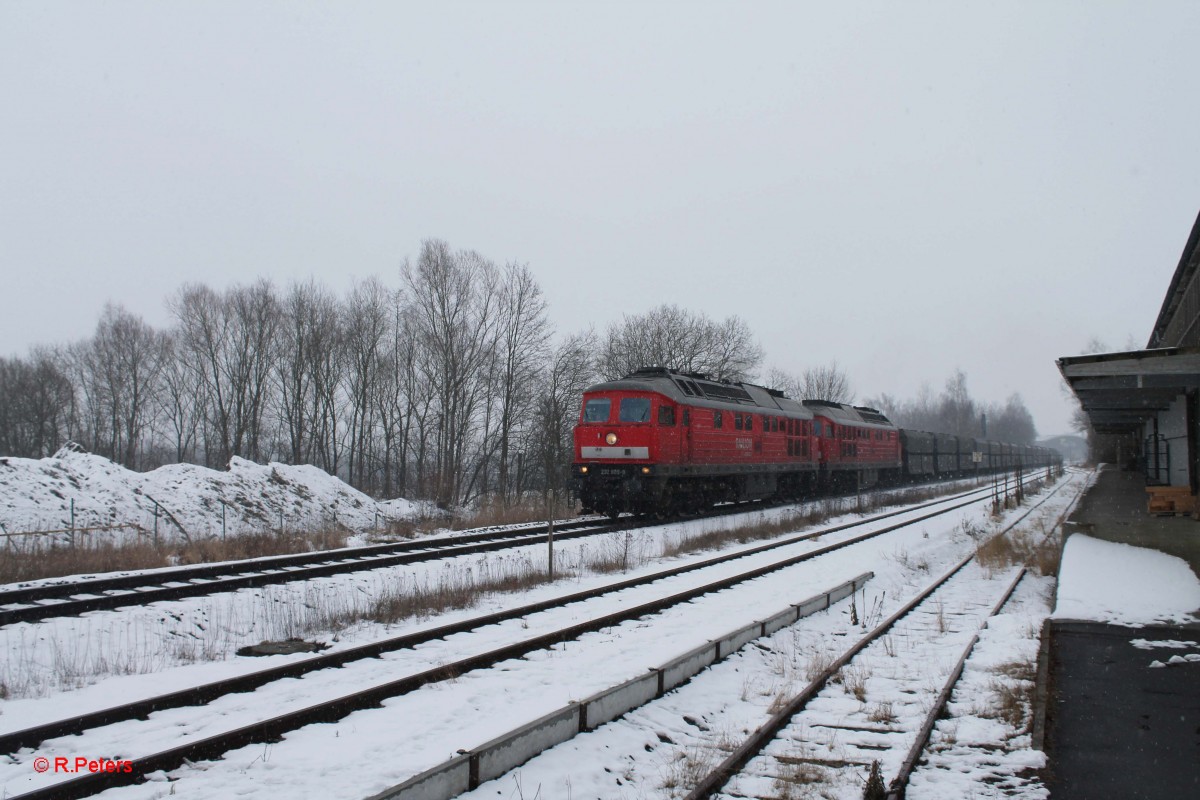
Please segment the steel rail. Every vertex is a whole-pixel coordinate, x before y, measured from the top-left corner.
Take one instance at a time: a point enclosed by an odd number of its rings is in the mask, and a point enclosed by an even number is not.
[[[961,677],[966,663],[973,651],[988,620],[997,615],[1008,601],[1027,572],[1026,568],[1022,567],[973,635],[944,684],[930,711],[926,715],[922,725],[897,775],[890,784],[886,796],[886,800],[900,800],[904,797],[911,774],[926,746],[934,728],[952,694],[954,688]]]
[[[523,528],[311,553],[282,555],[136,574],[28,586],[0,592],[0,606],[22,603],[37,603],[0,611],[0,626],[90,612],[205,595],[307,579],[540,544],[547,532],[547,525]],[[555,535],[560,541],[663,524],[661,520],[630,519],[616,524],[592,520],[555,523]],[[720,517],[765,508],[761,505],[751,509],[741,504],[715,507],[700,518]],[[97,594],[117,590],[117,594]],[[43,600],[62,600],[42,604]],[[780,503],[770,507],[793,504]]]
[[[834,526],[645,575],[502,611],[491,613],[428,629],[309,658],[299,661],[205,684],[0,735],[0,753],[11,754],[24,747],[35,747],[46,739],[73,734],[116,722],[145,717],[154,711],[204,704],[227,694],[250,691],[268,683],[286,678],[294,678],[321,669],[339,667],[354,661],[416,646],[428,642],[557,607],[594,598],[822,536],[955,501],[977,492],[973,491],[881,514],[866,519]],[[988,498],[977,498],[913,520],[918,522]],[[911,523],[903,523],[875,533],[885,533]]]
[[[1027,571],[1023,566],[1009,588],[992,610],[974,635],[950,674],[928,714],[896,776],[888,785],[886,800],[903,800],[911,777],[928,743],[937,721],[941,716],[952,695],[954,688],[960,679],[965,666],[990,618],[995,617],[1008,601]],[[1052,531],[1060,527],[1086,489],[1086,484],[1076,495],[1059,516]]]
[[[318,722],[335,722],[355,711],[377,706],[384,700],[414,691],[418,688],[560,643],[590,632],[644,616],[699,597],[944,514],[989,499],[981,496],[911,519],[677,593],[458,660],[436,666],[422,672],[234,729],[151,755],[131,759],[131,772],[89,774],[16,796],[12,800],[39,800],[80,798],[113,787],[138,782],[149,773],[173,769],[187,762],[216,758],[225,752],[256,742],[275,739],[296,728]],[[959,499],[962,495],[799,536],[615,584],[475,619],[476,626],[541,610],[717,564],[852,527]],[[125,719],[144,716],[153,700],[115,707],[99,713],[122,713],[127,707],[142,706],[141,714],[123,715]],[[434,638],[447,635],[463,623],[414,634],[418,637]],[[25,738],[24,746],[31,746],[29,734],[41,728],[33,728],[4,738]],[[75,720],[66,720],[52,725],[71,726]],[[229,687],[230,680],[207,685]]]
[[[757,756],[826,685],[832,677],[870,644],[885,634],[938,589],[965,568],[975,557],[974,551],[960,561],[848,649],[781,709],[756,730],[720,764],[703,778],[683,800],[705,800],[720,791],[731,778],[742,770],[750,760]],[[1062,484],[992,538],[1004,536],[1061,489]]]

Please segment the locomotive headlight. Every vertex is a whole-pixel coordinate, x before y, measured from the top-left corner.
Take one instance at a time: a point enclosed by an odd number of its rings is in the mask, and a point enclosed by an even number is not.
[[[643,474],[649,475],[651,471],[650,467],[646,466],[643,466],[641,470]]]
[[[586,466],[581,466],[580,469],[581,474],[587,474],[588,472],[588,467]]]
[[[611,446],[616,444],[618,439],[617,435],[613,432],[609,432],[605,438],[606,443]]]

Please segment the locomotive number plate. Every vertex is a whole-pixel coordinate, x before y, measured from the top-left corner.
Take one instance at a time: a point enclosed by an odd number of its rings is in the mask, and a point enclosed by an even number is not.
[[[600,474],[606,476],[620,476],[624,474],[622,470],[619,469],[603,468],[599,470]]]

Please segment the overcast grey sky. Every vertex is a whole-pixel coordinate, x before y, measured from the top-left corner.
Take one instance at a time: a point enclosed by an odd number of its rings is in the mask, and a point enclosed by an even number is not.
[[[767,365],[794,371],[837,359],[861,397],[884,392],[907,398],[961,366],[976,398],[994,402],[1021,391],[1042,434],[1066,432],[1069,420],[1053,359],[1080,351],[1093,335],[1116,347],[1144,345],[1200,205],[1200,3],[434,3],[6,3],[0,4],[0,297],[0,355],[24,355],[33,344],[65,343],[90,335],[105,300],[119,302],[157,326],[170,322],[162,301],[189,280],[221,287],[263,276],[281,285],[311,276],[339,290],[373,274],[396,286],[398,266],[428,236],[531,267],[545,290],[557,329],[571,333],[670,301],[720,319],[734,313],[749,321],[767,352]]]

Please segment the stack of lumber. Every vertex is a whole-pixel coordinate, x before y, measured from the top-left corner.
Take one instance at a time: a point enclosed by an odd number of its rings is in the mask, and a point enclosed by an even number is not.
[[[1148,498],[1148,513],[1157,515],[1191,514],[1196,511],[1196,498],[1191,493],[1190,487],[1170,486],[1157,486],[1155,487],[1146,487]]]

